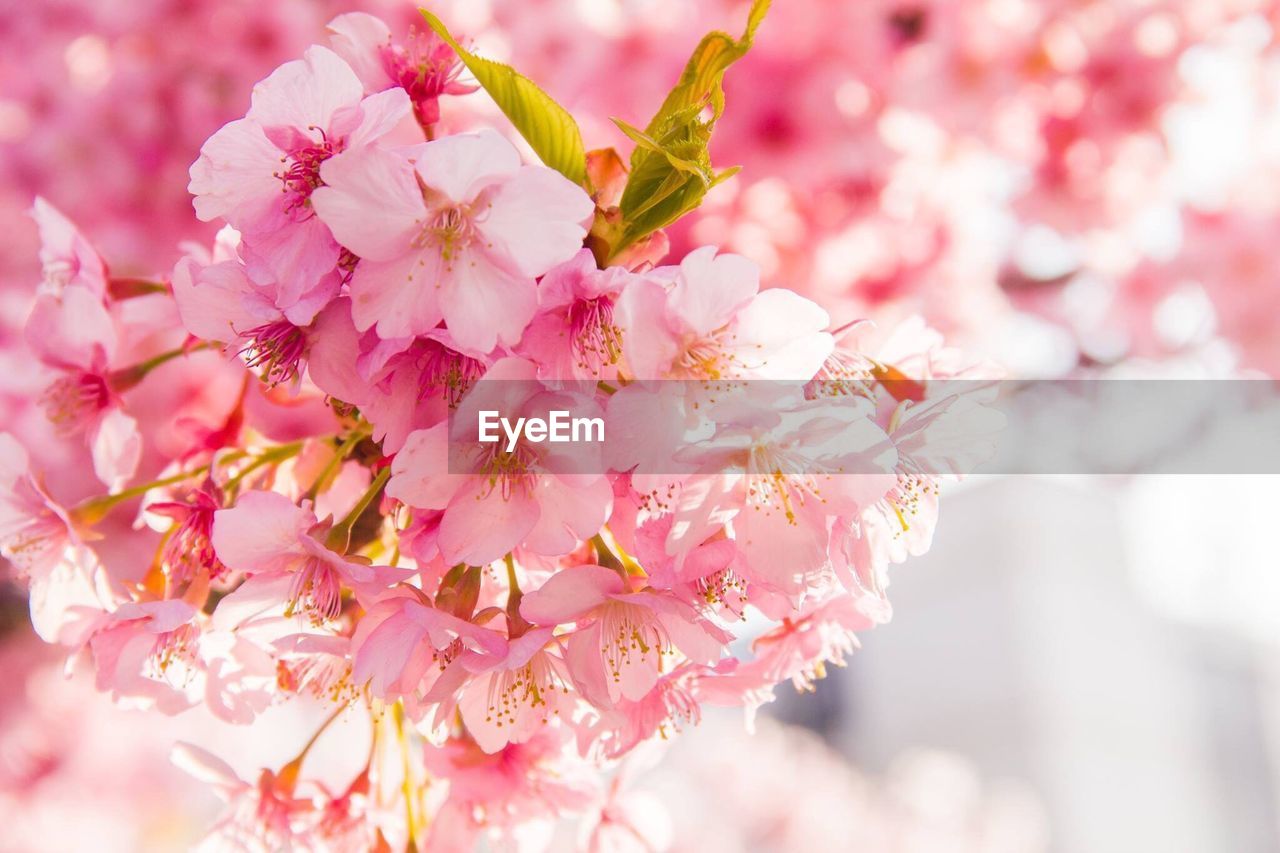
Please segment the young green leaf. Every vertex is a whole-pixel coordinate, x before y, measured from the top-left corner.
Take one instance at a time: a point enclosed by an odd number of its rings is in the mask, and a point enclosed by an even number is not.
[[[463,48],[436,16],[424,9],[419,9],[429,27],[456,52],[462,62],[510,120],[545,165],[556,170],[578,185],[586,185],[585,148],[579,127],[571,115],[535,84],[509,66],[479,57]]]
[[[644,131],[614,118],[615,124],[637,145],[632,154],[630,176],[620,202],[621,235],[610,250],[613,256],[647,235],[675,221],[698,206],[709,189],[736,173],[736,168],[716,172],[709,158],[708,147],[714,126],[724,111],[723,77],[729,67],[747,53],[771,0],[754,0],[743,36],[737,40],[720,31],[706,34],[693,53],[680,78]]]
[[[718,120],[724,110],[723,78],[728,68],[748,52],[753,42],[755,33],[768,11],[771,0],[755,0],[751,7],[746,28],[742,37],[736,40],[724,32],[716,31],[706,35],[695,50],[685,68],[679,81],[669,94],[647,129],[650,134],[656,133],[664,121],[692,107],[702,110],[708,104],[711,109],[710,124]]]

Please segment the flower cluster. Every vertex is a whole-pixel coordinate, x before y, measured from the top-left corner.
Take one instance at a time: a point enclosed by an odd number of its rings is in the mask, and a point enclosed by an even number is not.
[[[785,288],[763,289],[753,262],[706,246],[667,260],[664,230],[731,173],[712,169],[705,145],[724,105],[720,75],[685,76],[646,130],[625,127],[637,145],[628,169],[612,150],[584,152],[574,120],[518,73],[470,54],[430,15],[428,29],[399,44],[380,20],[356,12],[331,22],[329,45],[314,45],[255,85],[248,113],[210,136],[189,173],[197,217],[224,225],[213,247],[191,247],[164,281],[117,278],[71,221],[38,200],[44,280],[26,328],[29,344],[54,377],[44,397],[50,421],[85,439],[106,494],[60,504],[12,437],[0,433],[0,551],[29,585],[32,619],[40,635],[91,660],[99,687],[125,704],[176,713],[201,704],[226,721],[249,724],[270,705],[299,698],[372,719],[374,745],[365,768],[340,792],[313,784],[302,770],[306,752],[246,783],[215,758],[188,748],[181,759],[230,800],[215,835],[244,849],[465,849],[483,835],[536,849],[543,829],[564,813],[587,810],[603,796],[598,769],[698,718],[703,704],[757,708],[781,681],[805,688],[856,647],[855,633],[888,619],[887,568],[929,547],[942,477],[966,472],[972,460],[951,441],[960,422],[989,431],[982,391],[938,393],[936,380],[977,374],[921,322],[906,323],[877,344],[867,324],[835,329],[823,307]],[[552,445],[468,443],[477,411],[486,406],[528,415],[563,408],[598,416],[612,440],[572,455]],[[543,166],[490,126],[442,132],[451,97],[469,93],[460,62],[508,115]],[[745,54],[766,4],[756,2],[746,34],[715,48]],[[133,530],[111,528],[119,509],[136,506]],[[765,624],[745,649],[749,617]]]

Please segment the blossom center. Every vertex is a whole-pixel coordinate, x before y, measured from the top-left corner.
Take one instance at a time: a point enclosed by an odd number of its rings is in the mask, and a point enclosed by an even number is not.
[[[486,370],[483,363],[433,340],[426,340],[423,344],[423,350],[418,362],[421,373],[420,401],[435,393],[442,394],[451,409],[457,407],[461,400]]]
[[[404,49],[385,44],[380,51],[384,70],[410,97],[417,121],[424,126],[435,124],[439,118],[438,98],[454,88],[462,67],[453,49],[430,33],[421,33],[414,29],[410,33]]]
[[[684,378],[710,380],[714,381],[731,377],[738,362],[737,356],[727,351],[725,339],[733,337],[724,327],[704,336],[691,339],[686,342],[680,355],[675,361],[674,368],[678,375]]]
[[[622,603],[611,603],[605,607],[601,617],[601,634],[603,642],[603,659],[609,674],[616,683],[621,681],[622,671],[636,663],[644,662],[652,655],[670,654],[673,650],[671,639],[667,631],[648,609]]]
[[[939,486],[934,480],[926,476],[899,470],[896,482],[883,499],[896,519],[900,529],[895,530],[894,536],[897,538],[910,531],[913,522],[923,509],[922,505],[929,496],[936,496],[939,492]]]
[[[80,371],[56,380],[44,393],[40,401],[49,420],[63,433],[76,432],[86,427],[94,415],[107,408],[110,404],[111,394],[106,377],[97,373]]]
[[[341,142],[331,142],[323,130],[311,126],[310,130],[318,130],[321,136],[320,141],[301,145],[290,150],[281,160],[283,169],[273,174],[282,182],[282,191],[286,196],[285,211],[298,220],[309,219],[314,213],[309,203],[312,192],[317,188],[324,185],[320,177],[320,169],[323,162],[342,150]]]
[[[797,523],[797,510],[811,498],[824,503],[818,476],[805,472],[808,461],[795,451],[764,444],[755,444],[749,449],[746,466],[748,503],[757,510],[767,513],[781,511],[791,525]]]
[[[280,319],[240,333],[249,341],[239,353],[245,357],[247,366],[253,369],[262,368],[262,376],[273,384],[290,381],[299,375],[301,359],[305,353],[307,340],[303,330],[284,319]]]
[[[745,618],[743,613],[747,599],[747,584],[730,566],[698,579],[694,587],[710,607],[723,607],[740,619]]]
[[[287,618],[298,612],[306,613],[314,626],[337,619],[341,611],[341,583],[335,568],[315,557],[308,557],[294,574],[289,594],[290,600],[285,612]]]
[[[504,500],[508,500],[518,492],[527,494],[531,492],[536,481],[536,475],[533,469],[537,460],[535,452],[523,443],[518,444],[514,450],[508,451],[499,442],[485,443],[477,470],[478,475],[487,481],[488,489],[481,497],[486,497],[495,490],[499,490]]]
[[[195,674],[195,664],[198,645],[198,632],[192,624],[184,624],[171,631],[160,634],[157,638],[147,662],[151,674],[179,686],[186,685]]]
[[[67,529],[64,523],[52,512],[46,509],[28,518],[26,524],[8,538],[0,549],[0,554],[12,562],[22,576],[28,575],[33,568],[44,563],[67,542]]]
[[[593,372],[603,365],[615,364],[621,355],[621,330],[613,321],[614,301],[605,295],[591,299],[577,299],[569,306],[567,320],[573,353],[579,367]]]
[[[539,651],[522,667],[502,671],[493,675],[489,683],[486,722],[493,722],[497,728],[514,725],[523,712],[541,710],[544,723],[549,721],[547,697],[556,691],[569,692],[568,686],[544,654]]]
[[[226,573],[227,568],[218,557],[213,547],[211,538],[216,504],[198,504],[180,509],[182,514],[169,536],[162,553],[161,563],[167,576],[173,583],[182,583],[191,579],[200,571],[207,571],[210,579],[215,579]]]
[[[286,692],[298,694],[305,693],[319,700],[327,700],[335,704],[347,705],[355,700],[357,692],[351,678],[351,666],[348,660],[338,655],[322,654],[308,654],[295,659],[282,659],[277,662],[277,685]]]
[[[468,206],[447,204],[433,210],[412,242],[414,248],[436,247],[447,266],[450,266],[458,257],[477,237],[471,210]]]

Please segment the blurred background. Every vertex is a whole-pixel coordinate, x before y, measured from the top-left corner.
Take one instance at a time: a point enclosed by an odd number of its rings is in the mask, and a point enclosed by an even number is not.
[[[1280,58],[1277,5],[1263,0],[777,0],[751,54],[728,75],[728,109],[712,144],[716,164],[745,167],[671,234],[674,255],[711,241],[758,260],[768,281],[802,291],[826,305],[838,325],[865,318],[887,325],[919,313],[956,345],[1000,363],[1013,378],[1146,376],[1206,379],[1275,376],[1280,369]],[[1057,851],[1280,851],[1280,582],[1273,541],[1277,483],[1270,477],[1071,477],[975,478],[950,488],[931,552],[896,569],[890,593],[896,617],[810,694],[781,693],[748,736],[739,715],[708,715],[700,728],[624,768],[649,823],[678,850]],[[403,34],[415,23],[413,4],[386,1],[0,0],[0,428],[16,432],[66,501],[85,496],[83,448],[52,434],[36,401],[45,381],[21,345],[21,329],[39,274],[37,233],[26,211],[40,194],[78,223],[119,275],[167,276],[185,239],[208,243],[211,229],[193,218],[185,174],[205,137],[246,110],[251,84],[325,34],[324,23],[341,11],[372,10]],[[216,799],[168,763],[170,745],[184,739],[245,756],[246,775],[274,750],[287,758],[301,730],[286,712],[241,730],[192,714],[168,720],[115,708],[30,632],[20,591],[7,587],[0,602],[0,851],[183,849],[216,814]],[[484,55],[512,62],[576,114],[589,145],[626,147],[608,117],[646,122],[704,31],[742,29],[745,4],[721,0],[451,0],[430,5]],[[445,101],[444,122],[494,111],[481,94]]]

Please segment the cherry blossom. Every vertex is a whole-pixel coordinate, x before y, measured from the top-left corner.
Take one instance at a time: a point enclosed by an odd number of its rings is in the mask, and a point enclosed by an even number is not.
[[[644,333],[627,336],[624,350],[631,372],[641,378],[721,379],[726,378],[786,379],[811,378],[831,350],[832,338],[825,332],[830,319],[818,305],[783,288],[759,292],[759,269],[744,257],[717,254],[715,247],[703,247],[687,255],[677,268],[656,270],[653,276],[629,284],[619,306],[621,325],[626,329],[644,329]]]
[[[588,196],[546,167],[522,165],[517,150],[493,130],[451,136],[397,151],[368,150],[347,152],[325,163],[320,174],[326,184],[312,195],[317,215],[330,227],[340,243],[362,258],[351,279],[352,317],[360,331],[373,327],[383,339],[425,334],[444,319],[457,342],[486,353],[499,341],[514,346],[536,310],[535,278],[575,254],[593,210]]]
[[[403,90],[396,88],[363,99],[363,89],[353,70],[329,49],[313,45],[301,60],[284,64],[254,88],[253,102],[245,118],[228,124],[208,139],[191,171],[191,188],[199,218],[207,221],[221,216],[241,231],[248,273],[256,282],[278,282],[285,309],[295,303],[338,265],[340,251],[324,222],[315,216],[311,197],[321,184],[321,166],[336,154],[370,145],[389,131],[407,114],[410,105]]]

